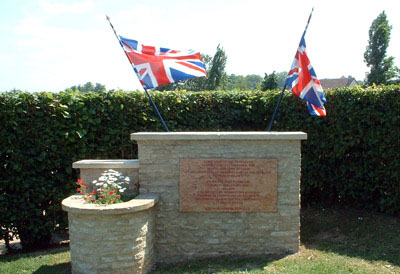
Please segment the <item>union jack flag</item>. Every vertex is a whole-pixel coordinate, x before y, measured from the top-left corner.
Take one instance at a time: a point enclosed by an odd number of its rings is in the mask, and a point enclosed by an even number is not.
[[[121,44],[141,83],[144,88],[149,89],[183,80],[189,79],[197,77],[207,76],[206,70],[201,58],[200,53],[192,51],[179,51],[166,48],[142,45],[135,40],[133,40],[120,36]]]
[[[326,111],[323,104],[327,102],[323,92],[323,89],[320,82],[317,78],[316,74],[310,62],[306,52],[306,46],[304,37],[306,33],[309,22],[311,18],[311,13],[305,30],[303,34],[297,51],[291,68],[289,72],[285,83],[292,91],[295,95],[305,100],[306,100],[308,109],[311,115],[320,116],[326,116]]]

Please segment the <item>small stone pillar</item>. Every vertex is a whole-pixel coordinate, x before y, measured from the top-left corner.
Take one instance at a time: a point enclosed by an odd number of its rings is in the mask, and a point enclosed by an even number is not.
[[[158,195],[154,194],[145,195],[141,194],[134,199],[127,202],[109,205],[102,205],[85,203],[81,195],[74,195],[62,201],[62,209],[68,212],[71,257],[72,273],[148,273],[155,263],[154,238],[155,207],[158,201]],[[84,160],[73,163],[73,168],[80,168],[80,178],[87,182],[97,179],[105,170],[112,169],[122,172],[131,178],[129,188],[134,188],[138,180],[138,172],[139,164],[138,160]]]

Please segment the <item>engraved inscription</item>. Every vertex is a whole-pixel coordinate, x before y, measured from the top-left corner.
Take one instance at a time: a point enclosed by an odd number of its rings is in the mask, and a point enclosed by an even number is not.
[[[277,159],[271,159],[195,159],[185,158],[180,160],[180,211],[195,212],[277,212]]]

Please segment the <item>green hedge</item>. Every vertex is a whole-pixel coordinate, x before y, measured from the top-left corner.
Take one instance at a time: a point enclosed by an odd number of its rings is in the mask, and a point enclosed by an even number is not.
[[[75,191],[76,171],[71,168],[72,162],[86,158],[136,158],[137,148],[129,139],[130,133],[141,131],[164,131],[162,126],[144,94],[140,92],[128,92],[119,91],[100,93],[63,92],[58,94],[13,92],[0,94],[0,215],[0,228],[3,239],[15,232],[19,235],[25,248],[47,243],[56,226],[66,227],[66,214],[60,210],[61,200]],[[302,142],[302,205],[330,203],[361,207],[393,214],[400,214],[400,161],[398,156],[400,144],[400,86],[342,89],[326,92],[328,117],[315,117],[308,115],[304,101],[286,92],[273,130],[284,131],[304,131],[308,133],[308,140]],[[262,92],[258,91],[240,92],[199,92],[193,93],[182,91],[178,92],[153,92],[153,97],[171,131],[226,131],[265,130],[279,96],[279,91]]]

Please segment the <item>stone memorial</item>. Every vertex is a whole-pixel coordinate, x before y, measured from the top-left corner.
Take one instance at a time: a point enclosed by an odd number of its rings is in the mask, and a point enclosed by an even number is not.
[[[129,210],[115,211],[115,215],[126,214],[128,228],[123,218],[124,231],[113,233],[109,240],[110,247],[113,241],[124,248],[112,252],[106,256],[100,251],[96,251],[102,255],[96,256],[88,250],[83,251],[91,256],[89,261],[76,250],[72,257],[72,247],[86,246],[84,236],[71,234],[72,272],[77,273],[85,273],[84,269],[97,270],[93,273],[106,273],[114,270],[120,273],[147,273],[155,263],[170,263],[187,260],[225,255],[242,256],[246,257],[298,251],[300,242],[300,185],[301,163],[301,140],[307,139],[307,134],[302,132],[177,132],[157,133],[143,132],[131,134],[131,139],[138,143],[138,162],[121,165],[120,168],[134,168],[125,171],[133,176],[140,184],[140,193],[139,200],[128,206]],[[69,212],[69,222],[75,226],[71,232],[80,233],[78,214],[94,214],[92,209],[79,210],[70,198],[62,207]],[[94,173],[103,171],[95,163],[91,169],[90,162],[74,163],[74,168],[81,168],[81,177],[91,178],[97,177]],[[129,225],[142,227],[139,233],[134,233],[129,229]],[[103,212],[93,219],[100,220],[109,213]],[[128,249],[123,239],[129,239],[133,245]],[[108,160],[104,162],[113,165],[113,161],[120,163],[125,160]],[[86,226],[82,229],[89,235],[91,228]],[[93,230],[99,229],[93,224]],[[112,231],[119,230],[114,226]]]

